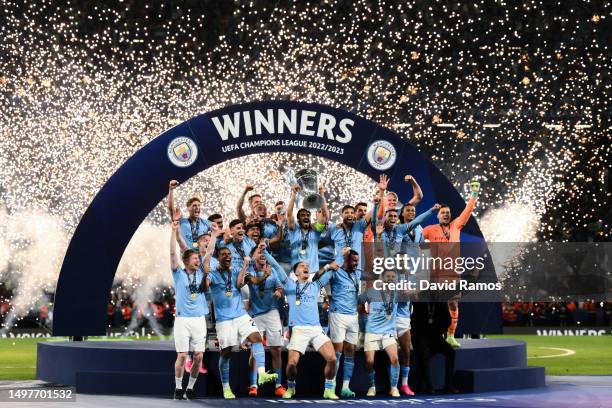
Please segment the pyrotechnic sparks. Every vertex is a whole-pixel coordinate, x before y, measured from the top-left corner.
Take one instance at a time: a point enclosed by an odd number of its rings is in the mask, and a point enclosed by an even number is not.
[[[10,223],[36,223],[24,215],[55,220],[53,234],[69,236],[95,193],[125,160],[162,131],[197,114],[231,104],[256,100],[287,99],[321,103],[345,109],[394,129],[430,157],[458,188],[475,176],[485,188],[478,211],[488,213],[481,226],[490,240],[610,240],[609,177],[610,153],[609,83],[610,53],[604,26],[610,15],[609,3],[568,7],[535,1],[511,4],[476,2],[470,4],[355,1],[342,5],[329,1],[271,6],[266,2],[223,2],[217,6],[149,4],[141,6],[122,1],[111,7],[92,2],[82,6],[49,1],[27,4],[2,0],[3,20],[0,31],[0,203],[6,206]],[[179,192],[179,203],[195,190],[207,194],[202,213],[220,212],[230,219],[243,184],[254,182],[269,206],[288,195],[281,174],[288,165],[299,166],[294,155],[278,154],[271,157],[252,156],[215,167],[189,181]],[[370,199],[373,183],[339,165],[311,157],[305,164],[321,169],[334,205]],[[14,262],[22,245],[5,236],[0,242],[0,265],[3,282],[23,274],[24,263]],[[124,257],[118,276],[130,283],[151,269],[163,271],[166,260],[156,258],[134,266]],[[149,228],[132,241],[139,249],[156,244],[156,226],[167,221],[165,211],[161,205],[148,216]],[[59,260],[35,278],[35,287],[44,288],[56,280]],[[58,239],[56,249],[45,248],[47,255],[61,259],[65,239]],[[151,274],[166,285],[169,276]]]

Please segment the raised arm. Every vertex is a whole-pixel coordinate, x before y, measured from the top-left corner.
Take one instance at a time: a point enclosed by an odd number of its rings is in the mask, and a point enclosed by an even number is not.
[[[423,197],[423,193],[418,183],[414,177],[410,175],[406,175],[405,177],[405,181],[410,183],[412,185],[413,191],[413,196],[408,203],[409,204],[415,206],[421,201]]]
[[[374,204],[372,209],[370,213],[370,217],[373,214],[377,214],[380,204],[382,200],[378,194],[377,193],[374,197],[373,204]],[[376,235],[376,229],[378,221],[378,217],[371,217],[370,222],[371,220],[370,227],[375,237]]]
[[[247,279],[249,279],[251,284],[258,285],[264,282],[270,277],[272,273],[272,269],[270,264],[267,264],[264,269],[264,274],[260,276],[257,276],[247,275]]]
[[[339,266],[336,261],[332,261],[332,262],[323,266],[320,270],[316,272],[312,278],[312,282],[317,281],[323,277],[328,271],[332,270],[336,270],[340,267]]]
[[[169,190],[167,206],[171,219],[174,220],[174,215],[175,205],[174,200],[174,192],[175,188],[179,185],[178,181],[172,179],[169,183]]]
[[[469,219],[470,216],[475,207],[480,187],[480,183],[476,181],[472,181],[470,184],[471,193],[471,197],[466,206],[462,212],[453,222],[459,229],[463,228]]]
[[[294,209],[295,200],[298,192],[299,192],[300,188],[298,184],[294,184],[292,187],[291,195],[289,201],[287,209],[287,222],[288,226],[291,230],[295,229],[295,218],[293,213]]]
[[[204,273],[208,274],[211,270],[210,263],[213,254],[215,250],[218,235],[221,233],[220,229],[217,227],[213,229],[210,241],[206,248],[206,251],[202,260]]]
[[[214,223],[213,229],[209,243],[206,247],[206,250],[202,259],[203,267],[207,262],[210,270],[210,261],[215,250],[217,240],[218,236],[222,234],[222,231]]]
[[[254,186],[251,184],[247,184],[237,203],[236,210],[237,218],[244,222],[245,222],[246,218],[246,214],[244,212],[243,207],[246,195],[248,192],[253,190]]]
[[[441,205],[436,203],[432,208],[424,212],[418,216],[413,220],[409,222],[408,227],[409,230],[411,230],[422,223],[435,211],[439,210],[440,206]]]
[[[176,251],[176,244],[178,229],[179,229],[178,222],[173,222],[172,225],[170,245],[170,261],[172,273],[173,272],[177,271],[179,267],[179,259],[178,255]]]
[[[178,246],[179,245],[180,252],[182,253],[188,249],[189,249],[180,230],[176,234]],[[178,223],[181,216],[181,210],[178,208],[174,208],[172,219],[173,222],[177,222]]]
[[[281,222],[277,223],[276,222],[277,228],[277,234],[270,238],[270,239],[268,243],[269,246],[275,245],[282,241],[284,237],[284,233],[283,226]]]
[[[384,198],[384,194],[387,188],[389,179],[385,174],[381,174],[379,179],[378,188],[376,193],[374,199],[375,204],[378,203],[378,207],[376,204],[371,211],[367,212],[365,216],[365,221],[368,223],[372,222],[373,214],[377,215],[373,218],[381,218],[384,214],[384,210],[380,204]],[[382,213],[378,213],[382,210]]]
[[[241,270],[237,278],[237,280],[236,284],[238,289],[242,288],[245,284],[245,280],[246,272],[249,266],[251,259],[249,256],[245,256],[243,260],[243,265]]]
[[[321,224],[326,224],[330,217],[329,210],[326,198],[325,199],[325,194],[326,188],[322,185],[320,186],[319,187],[319,193],[323,200],[323,204],[321,208],[321,217],[322,219],[320,221],[318,220]]]
[[[288,277],[287,273],[285,271],[282,267],[267,250],[264,250],[263,253],[272,269],[274,273],[276,279],[283,284],[287,281]]]

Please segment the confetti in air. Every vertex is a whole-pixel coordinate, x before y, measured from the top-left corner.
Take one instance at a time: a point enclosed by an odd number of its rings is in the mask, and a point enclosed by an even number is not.
[[[478,210],[484,235],[491,241],[578,240],[610,240],[610,80],[611,60],[606,26],[610,18],[610,4],[523,2],[415,2],[369,1],[263,2],[223,1],[206,5],[196,1],[141,3],[120,0],[106,6],[100,2],[31,2],[1,0],[0,33],[0,204],[3,208],[0,234],[0,303],[6,295],[16,316],[39,304],[53,289],[67,242],[90,201],[108,178],[130,156],[164,130],[195,115],[232,104],[257,100],[286,99],[320,103],[348,110],[394,130],[425,153],[459,189],[475,177],[484,187]],[[179,187],[178,199],[182,204],[193,191],[204,195],[203,213],[222,212],[228,220],[234,216],[236,200],[246,182],[255,183],[269,207],[288,194],[282,175],[290,167],[312,166],[322,173],[335,214],[341,205],[371,198],[375,183],[360,174],[328,160],[282,153],[266,157],[250,156],[211,168]],[[119,289],[144,287],[149,297],[169,284],[166,259],[157,259],[157,244],[165,248],[167,215],[161,202],[132,240],[118,271]],[[142,260],[139,252],[152,254]]]

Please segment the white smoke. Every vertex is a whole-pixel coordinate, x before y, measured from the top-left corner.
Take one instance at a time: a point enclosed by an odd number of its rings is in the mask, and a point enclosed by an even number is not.
[[[131,296],[134,301],[134,307],[132,313],[132,318],[126,330],[129,331],[135,329],[138,325],[137,315],[139,310],[157,335],[163,336],[161,329],[154,316],[151,306],[155,293],[159,292],[160,287],[169,286],[172,282],[170,268],[169,252],[168,248],[170,240],[170,228],[157,226],[145,221],[140,225],[127,247],[120,262],[115,279],[123,282],[123,286],[134,288],[134,292]]]
[[[7,331],[17,318],[26,314],[33,307],[40,303],[47,301],[44,291],[54,291],[63,258],[68,242],[68,235],[61,217],[45,213],[41,211],[26,211],[9,214],[4,208],[0,208],[0,281],[4,284],[10,284],[16,288],[11,304],[13,308],[3,330]]]
[[[489,250],[496,273],[500,282],[504,282],[508,276],[508,262],[514,259],[525,245],[520,243],[536,242],[536,233],[540,224],[540,217],[531,206],[517,203],[508,203],[499,208],[489,210],[479,219],[479,225],[486,241],[493,244],[488,246]]]

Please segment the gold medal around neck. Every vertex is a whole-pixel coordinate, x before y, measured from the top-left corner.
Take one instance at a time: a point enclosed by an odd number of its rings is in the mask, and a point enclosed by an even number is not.
[[[226,291],[225,295],[227,296],[225,297],[231,297],[232,293],[231,291]]]
[[[303,249],[300,249],[299,254],[301,255],[305,255],[306,253],[307,252]]]
[[[192,244],[193,248],[197,248],[199,246],[198,242],[193,242]]]
[[[196,300],[197,296],[197,294],[195,293],[191,293],[191,298],[192,300]]]
[[[302,302],[298,299],[299,300],[296,300],[295,304],[299,306],[301,303]]]
[[[387,320],[391,320],[392,319],[392,315],[389,315],[389,313],[386,317]]]
[[[433,323],[433,319],[431,318],[429,318],[428,321],[429,324],[432,324]]]

